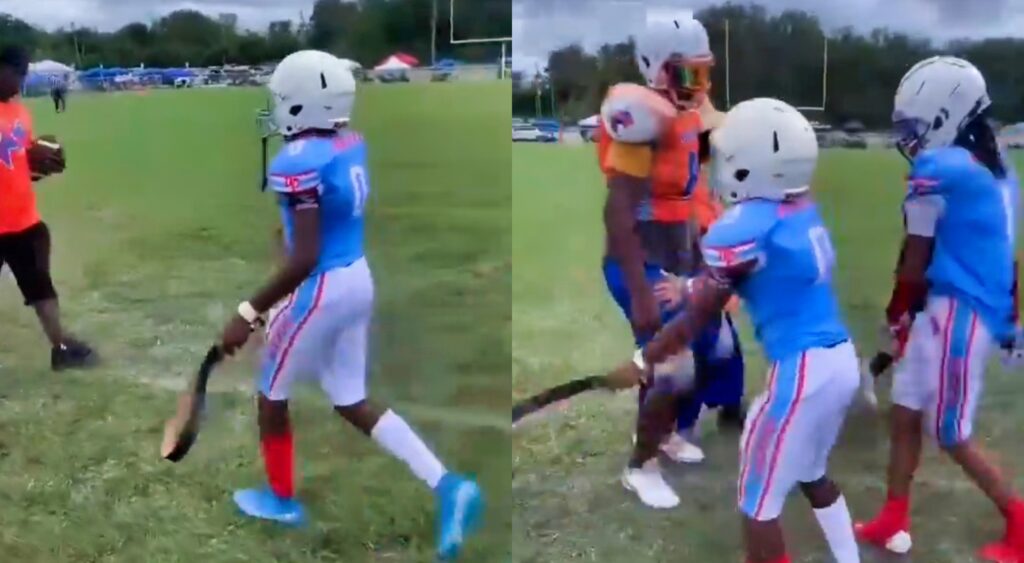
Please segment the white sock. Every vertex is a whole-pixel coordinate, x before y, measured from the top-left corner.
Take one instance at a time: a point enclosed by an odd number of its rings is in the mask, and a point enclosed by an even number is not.
[[[844,496],[840,495],[832,505],[822,509],[814,509],[815,516],[823,532],[832,553],[838,563],[860,563],[858,547],[854,536],[852,520]]]
[[[392,455],[406,463],[414,474],[423,481],[432,489],[436,488],[437,484],[447,471],[444,466],[402,418],[389,409],[380,418],[371,431],[371,437]]]

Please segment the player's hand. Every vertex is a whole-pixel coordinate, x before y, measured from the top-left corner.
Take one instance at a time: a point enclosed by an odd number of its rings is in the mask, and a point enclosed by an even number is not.
[[[908,315],[904,315],[894,322],[887,322],[883,329],[883,338],[884,344],[881,349],[894,358],[901,358],[903,349],[907,342],[912,322],[912,318]]]
[[[687,284],[686,278],[669,274],[654,285],[654,294],[659,303],[663,306],[669,309],[676,309],[685,301]]]
[[[657,300],[652,291],[640,291],[631,300],[631,321],[636,335],[652,336],[661,328],[661,315]]]
[[[243,318],[239,315],[234,315],[224,328],[221,337],[221,348],[226,356],[232,356],[237,350],[244,346],[253,330],[252,326]]]
[[[615,390],[621,390],[628,389],[641,384],[648,378],[648,374],[637,366],[635,362],[631,360],[622,364],[610,372],[605,377],[605,383],[608,389]]]
[[[38,176],[42,177],[63,172],[66,165],[63,149],[62,147],[55,148],[46,145],[49,144],[57,144],[56,139],[51,136],[44,136],[33,142],[26,151],[30,169],[34,176]],[[47,144],[38,142],[43,141]]]

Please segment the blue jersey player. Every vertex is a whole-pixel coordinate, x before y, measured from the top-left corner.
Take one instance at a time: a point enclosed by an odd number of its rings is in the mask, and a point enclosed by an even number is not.
[[[1014,257],[1018,183],[1002,156],[988,120],[990,101],[983,75],[967,61],[950,57],[932,57],[917,64],[903,77],[895,96],[893,119],[899,138],[897,146],[912,164],[904,206],[906,232],[892,298],[886,312],[888,326],[893,335],[910,329],[905,352],[893,375],[890,455],[887,500],[876,519],[857,526],[859,538],[895,552],[910,550],[909,488],[920,458],[923,432],[935,438],[942,450],[955,460],[1006,517],[1006,533],[1002,539],[981,548],[980,557],[987,561],[1024,561],[1024,502],[971,440],[988,357],[997,346],[1012,352],[1016,349],[1016,269]]]
[[[707,322],[715,318],[735,293],[743,300],[771,366],[765,391],[755,400],[746,418],[741,444],[738,504],[743,517],[748,563],[788,563],[779,518],[787,494],[797,485],[809,500],[837,562],[845,563],[860,561],[847,506],[838,486],[825,475],[828,457],[859,386],[859,369],[855,350],[840,314],[831,281],[835,258],[829,235],[808,192],[818,153],[815,134],[806,119],[792,107],[777,100],[761,98],[740,103],[727,114],[720,128],[712,134],[712,189],[735,205],[713,224],[700,244],[708,270],[687,284],[686,311],[667,325],[622,370],[644,371],[652,365],[654,385],[658,385],[659,365],[693,342]],[[671,429],[672,416],[647,421],[639,438],[650,452],[657,449],[659,435]]]
[[[269,85],[275,101],[274,120],[286,143],[270,164],[269,181],[281,208],[286,257],[280,271],[250,299],[242,303],[222,334],[222,347],[228,355],[243,346],[253,328],[262,324],[268,310],[266,345],[258,378],[258,419],[262,454],[269,487],[236,491],[233,499],[244,514],[294,525],[304,520],[303,506],[295,499],[293,445],[288,403],[292,384],[304,378],[316,379],[339,415],[400,460],[436,494],[438,515],[438,556],[443,559],[455,558],[482,511],[482,493],[474,481],[448,471],[403,419],[393,411],[368,403],[366,387],[367,345],[374,291],[370,270],[364,255],[364,213],[369,193],[364,139],[347,127],[355,93],[355,81],[346,64],[328,53],[302,50],[285,58],[277,67]]]

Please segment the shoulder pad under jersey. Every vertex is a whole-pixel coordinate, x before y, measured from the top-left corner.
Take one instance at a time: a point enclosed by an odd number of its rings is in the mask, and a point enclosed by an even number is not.
[[[268,170],[269,185],[275,191],[288,193],[322,188],[322,173],[324,169],[335,157],[336,153],[332,148],[332,139],[310,138],[289,142],[284,145],[273,159]]]
[[[648,88],[634,84],[622,84],[611,87],[601,107],[601,120],[611,139],[617,142],[638,144],[656,141],[672,122],[676,115],[676,109],[667,100]]]
[[[976,183],[969,181],[974,174],[988,178],[992,175],[985,167],[976,161],[969,151],[960,147],[952,146],[926,150],[919,154],[914,160],[908,178],[908,197],[929,195],[933,194],[948,195],[951,190],[969,188]]]
[[[729,209],[713,223],[701,241],[701,248],[706,262],[713,267],[726,267],[758,258],[763,251],[762,243],[764,238],[777,222],[779,217],[778,210],[779,203],[760,200],[748,200],[735,205]]]

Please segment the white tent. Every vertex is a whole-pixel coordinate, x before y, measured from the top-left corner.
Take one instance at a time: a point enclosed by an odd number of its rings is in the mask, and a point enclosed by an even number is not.
[[[404,62],[395,56],[391,56],[382,63],[373,69],[377,71],[397,71],[410,69],[412,66]]]
[[[74,72],[73,68],[58,62],[51,60],[42,60],[44,61],[29,64],[29,72],[43,74],[65,74]]]

